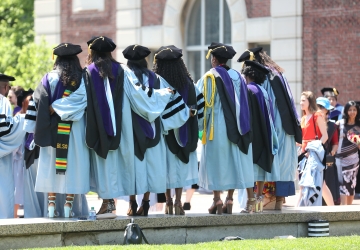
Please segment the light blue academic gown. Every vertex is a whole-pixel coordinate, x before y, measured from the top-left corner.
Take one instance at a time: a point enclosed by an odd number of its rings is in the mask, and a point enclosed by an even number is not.
[[[0,219],[7,218],[13,218],[14,214],[14,182],[12,165],[13,159],[12,153],[23,141],[24,136],[25,138],[25,133],[22,129],[25,115],[21,114],[12,117],[12,113],[11,106],[7,98],[0,94],[0,114],[6,116],[6,118],[0,118],[0,123],[8,123],[0,127],[0,132],[7,131],[11,127],[10,133],[1,137],[0,138],[0,206]]]
[[[153,90],[152,97],[147,96],[148,89],[143,90],[140,86],[135,85],[138,81],[133,72],[121,63],[124,70],[124,91],[122,111],[121,138],[119,148],[113,151],[109,151],[106,159],[101,158],[91,149],[91,187],[102,199],[107,199],[143,193],[147,192],[148,186],[147,181],[152,182],[159,182],[162,175],[161,172],[150,175],[147,170],[147,164],[163,164],[161,161],[165,154],[161,155],[148,149],[146,153],[153,156],[151,160],[137,161],[134,150],[133,131],[131,112],[132,110],[150,122],[153,122],[162,113],[172,94],[165,89]],[[165,152],[165,147],[163,146],[162,152]],[[138,188],[137,184],[141,185]]]
[[[271,103],[272,103],[268,94],[264,88],[262,86],[258,85],[262,92],[264,96],[266,106],[267,115],[269,116],[270,125],[271,133],[271,146],[273,157],[274,155],[273,162],[271,168],[271,173],[267,172],[254,163],[254,175],[255,181],[268,181],[266,182],[274,181],[278,181],[280,180],[280,176],[279,157],[278,155],[279,143],[276,131],[274,122],[269,109],[267,109],[267,107],[270,107]]]
[[[190,153],[189,158],[189,162],[187,163],[182,162],[177,156],[170,151],[167,145],[166,146],[167,175],[166,187],[167,189],[176,188],[180,188],[194,184],[198,183],[198,163],[196,150]],[[197,107],[204,102],[204,100],[201,93],[195,85],[196,96],[197,98]],[[175,128],[174,131],[175,136],[178,142],[180,141],[179,134],[179,128]],[[197,117],[202,116],[204,108],[202,106],[197,112]],[[204,118],[198,118],[198,123],[202,123]]]
[[[226,130],[225,120],[222,106],[218,92],[216,87],[214,110],[214,136],[213,140],[209,140],[210,128],[212,117],[212,108],[207,108],[204,117],[206,117],[206,122],[207,142],[203,146],[199,172],[199,180],[198,185],[206,189],[214,190],[242,189],[254,186],[254,173],[253,166],[252,143],[249,144],[248,155],[241,152],[237,145],[229,141]],[[228,73],[233,83],[235,92],[238,100],[240,95],[240,81],[239,74],[231,68]],[[204,93],[204,84],[207,84],[208,98],[211,96],[211,81],[209,78],[207,83],[204,83],[204,76],[197,83],[199,89]],[[199,130],[203,130],[205,124],[201,123],[199,125]],[[240,109],[238,103],[236,106],[237,111]],[[209,72],[213,73],[213,69]]]
[[[135,194],[143,194],[147,192],[156,193],[165,193],[167,186],[167,162],[166,143],[164,135],[167,134],[168,130],[180,127],[188,120],[190,110],[185,104],[185,108],[177,112],[168,118],[164,119],[163,116],[176,109],[185,102],[182,100],[176,104],[166,109],[165,108],[168,103],[180,96],[178,92],[177,94],[168,96],[167,101],[158,102],[146,107],[139,108],[138,101],[131,92],[126,91],[127,94],[132,104],[132,108],[136,113],[144,118],[152,124],[156,118],[160,117],[161,128],[160,132],[161,134],[159,143],[154,147],[148,148],[145,153],[143,161],[140,161],[134,154],[135,174]],[[165,88],[172,88],[163,78],[159,76],[160,80],[160,89],[154,90],[154,93],[169,93]],[[143,74],[143,84],[148,88],[148,77]],[[150,105],[147,102],[143,104]],[[156,131],[154,126],[153,128],[154,132]],[[147,89],[143,92],[147,93]]]
[[[28,169],[24,169],[24,205],[23,203],[24,211],[24,218],[30,218],[47,217],[48,198],[46,193],[39,192],[35,192],[35,187],[36,179],[38,168],[38,159],[36,159],[33,164]],[[74,198],[74,202],[72,208],[75,215],[82,215],[87,216],[89,211],[87,202],[85,194],[76,194]],[[57,210],[62,218],[64,216],[63,205],[65,202],[66,194],[56,194],[56,212]]]
[[[272,102],[274,113],[274,124],[276,131],[278,139],[279,145],[278,153],[277,155],[280,172],[280,177],[278,181],[285,182],[292,182],[296,179],[295,175],[297,164],[297,152],[295,140],[294,136],[286,134],[286,133],[282,126],[281,115],[280,117],[279,108],[277,105],[276,98],[268,78],[267,78],[262,86],[267,92]]]
[[[53,102],[52,106],[55,112],[60,116],[61,120],[68,121],[73,121],[69,137],[69,145],[67,159],[67,169],[65,175],[56,174],[55,162],[56,156],[56,149],[52,147],[41,147],[40,151],[35,188],[35,192],[50,192],[64,194],[86,194],[90,189],[90,163],[89,150],[86,146],[85,141],[85,118],[84,114],[87,103],[87,98],[83,78],[78,89],[65,98],[61,98]],[[57,71],[53,71],[48,74],[48,79],[52,95],[59,80],[59,75]],[[26,120],[24,128],[27,132],[34,133],[35,125],[35,121]],[[28,111],[27,113],[36,116],[37,111]],[[32,101],[28,105],[34,105]]]

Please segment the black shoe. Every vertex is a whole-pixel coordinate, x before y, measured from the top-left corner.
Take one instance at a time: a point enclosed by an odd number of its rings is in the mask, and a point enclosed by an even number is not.
[[[185,202],[183,206],[183,209],[186,210],[190,210],[191,208],[190,202]]]
[[[149,205],[150,200],[146,201],[142,200],[142,203],[139,209],[136,214],[138,216],[148,216],[148,211],[150,207],[150,203]]]

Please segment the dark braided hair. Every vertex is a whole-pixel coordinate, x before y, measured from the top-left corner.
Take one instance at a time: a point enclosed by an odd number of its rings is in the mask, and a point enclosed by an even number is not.
[[[257,84],[261,85],[265,80],[266,78],[266,74],[254,67],[244,65],[244,66],[242,69],[242,74],[248,77]]]
[[[60,80],[62,81],[64,86],[68,86],[69,83],[75,82],[76,84],[80,83],[82,75],[82,68],[80,64],[79,58],[75,55],[73,56],[58,56],[54,64],[53,69],[59,70],[60,72],[59,77],[60,75]]]
[[[112,57],[111,52],[101,52],[93,50],[90,50],[90,52],[86,61],[86,64],[89,65],[93,62],[98,69],[99,69],[99,73],[102,78],[108,77],[110,81],[114,79],[114,77],[112,73],[112,62],[118,62]]]
[[[284,69],[282,68],[271,59],[269,55],[264,51],[260,51],[260,52],[255,54],[255,57],[256,61],[263,65],[268,67],[272,69],[274,69],[280,73],[283,73],[284,71]]]
[[[177,60],[157,60],[153,67],[153,71],[163,77],[173,88],[177,89],[181,89],[188,84],[189,84],[189,78],[193,84],[193,82],[194,82],[189,72],[188,71],[186,66],[182,58],[181,58]]]
[[[149,73],[148,64],[145,58],[142,59],[138,60],[128,60],[127,65],[134,73],[137,78],[139,82],[139,83],[143,84],[143,79],[142,75],[144,74],[149,77]]]

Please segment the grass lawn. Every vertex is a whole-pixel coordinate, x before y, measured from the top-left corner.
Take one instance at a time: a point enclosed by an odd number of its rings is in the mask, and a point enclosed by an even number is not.
[[[341,249],[360,249],[360,236],[347,236],[343,237],[334,237],[312,238],[284,239],[256,240],[245,240],[221,242],[220,241],[203,243],[182,245],[148,245],[118,246],[108,245],[98,246],[70,247],[52,248],[58,250],[64,249],[69,250],[84,249],[88,250],[129,249],[165,249],[178,250],[199,249],[203,250],[208,249],[264,249],[268,250],[275,249],[296,249],[303,250],[307,249],[311,250],[326,249],[336,250]]]

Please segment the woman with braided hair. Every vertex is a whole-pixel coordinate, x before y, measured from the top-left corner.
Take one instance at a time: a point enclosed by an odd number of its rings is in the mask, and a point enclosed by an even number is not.
[[[155,56],[156,62],[154,66],[154,72],[163,77],[175,90],[180,96],[169,103],[168,107],[176,105],[181,99],[184,101],[183,105],[184,109],[186,106],[191,108],[190,118],[182,125],[169,130],[165,137],[167,170],[166,201],[166,214],[173,214],[173,206],[175,209],[175,215],[184,215],[185,213],[181,202],[181,198],[183,187],[198,183],[198,172],[196,151],[198,138],[198,122],[202,122],[204,102],[202,93],[195,87],[193,80],[186,67],[182,58],[182,50],[174,46],[163,46],[157,51]],[[175,188],[175,203],[173,203],[171,196],[171,189]],[[179,105],[179,110],[183,108]],[[163,120],[168,119],[163,116]]]

